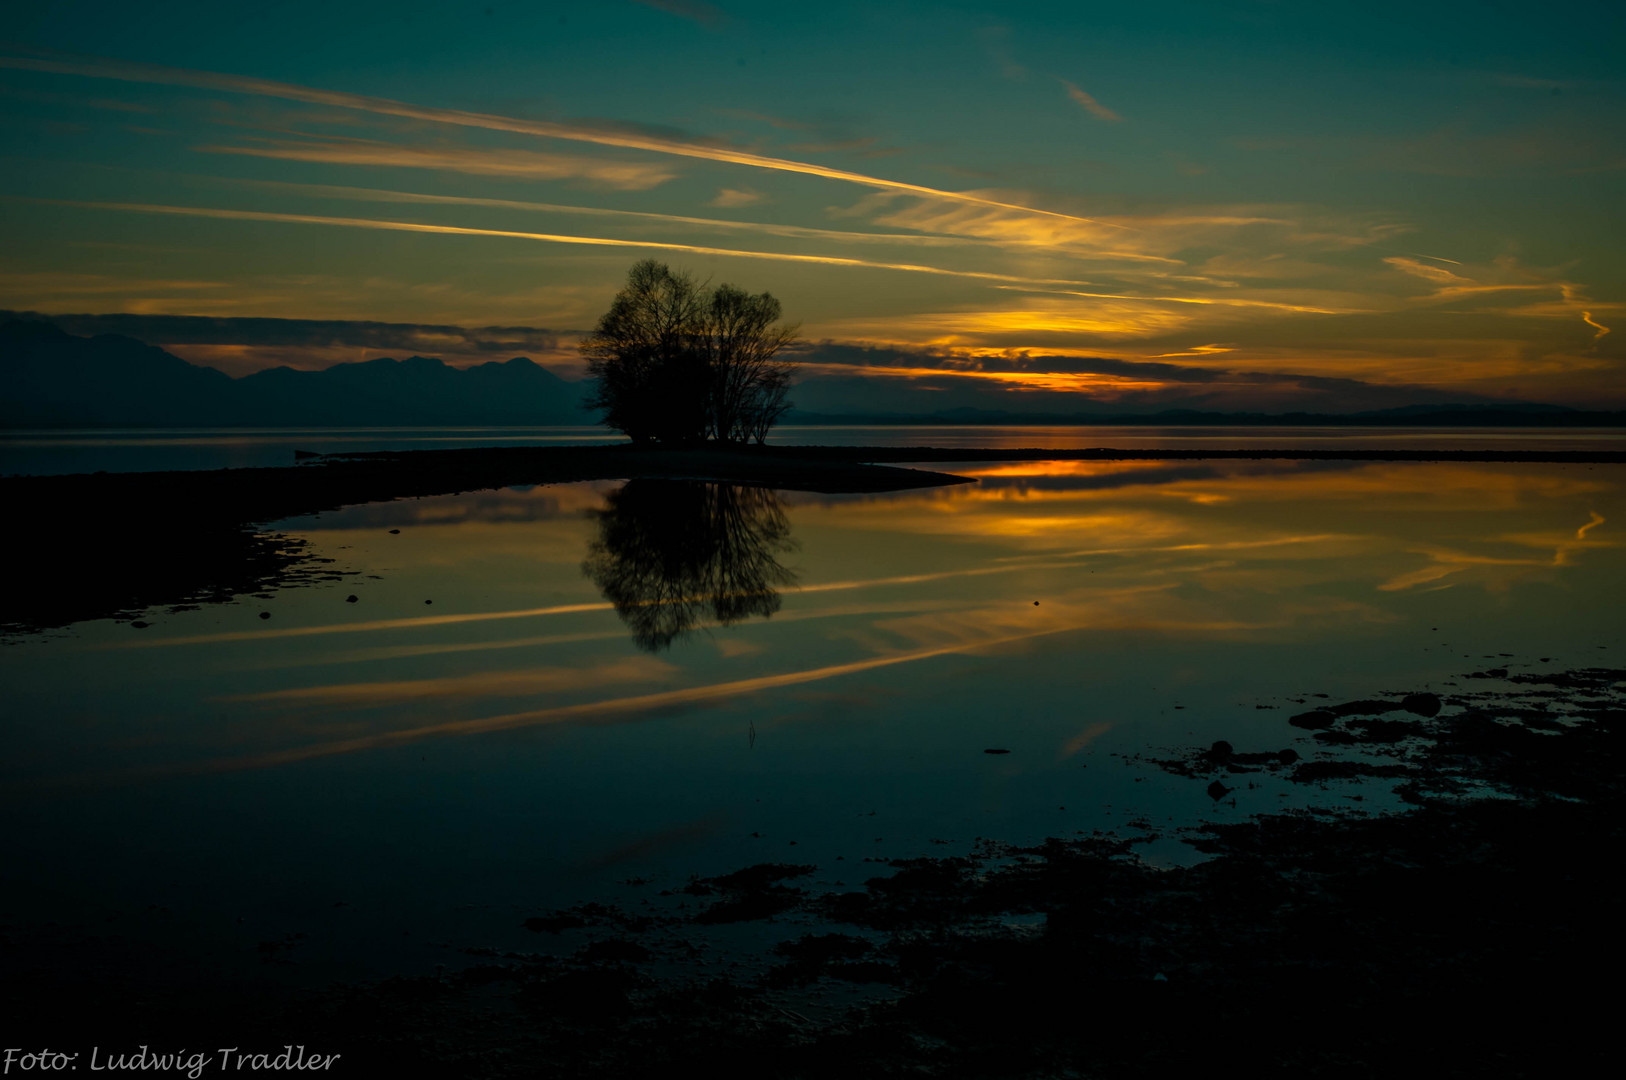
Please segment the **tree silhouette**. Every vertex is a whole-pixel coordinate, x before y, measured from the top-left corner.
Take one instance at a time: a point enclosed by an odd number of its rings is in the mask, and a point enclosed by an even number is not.
[[[633,479],[607,497],[604,508],[595,512],[599,535],[591,542],[582,568],[632,631],[634,641],[645,651],[659,652],[706,620],[727,626],[753,616],[766,618],[780,609],[779,587],[794,584],[796,575],[777,560],[779,555],[794,549],[788,518],[778,497],[769,489],[727,484],[657,479]]]
[[[635,443],[687,444],[709,439],[726,442],[761,441],[789,406],[786,396],[793,367],[776,356],[795,337],[796,327],[778,326],[782,305],[768,293],[753,295],[727,283],[711,289],[653,259],[633,265],[626,284],[581,347],[596,387],[586,406],[603,410],[603,423],[630,436]]]

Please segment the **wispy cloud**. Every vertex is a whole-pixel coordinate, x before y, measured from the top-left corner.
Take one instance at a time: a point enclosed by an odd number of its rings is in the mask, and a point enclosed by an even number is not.
[[[1385,263],[1403,272],[1438,284],[1461,285],[1472,284],[1471,280],[1438,266],[1429,265],[1416,259],[1402,256],[1392,256],[1382,259]]]
[[[1059,79],[1072,100],[1101,120],[1116,123],[1122,121],[1122,117],[1116,112],[1102,104],[1098,100],[1075,84],[1065,79]]]
[[[984,28],[977,33],[993,61],[1005,78],[1015,81],[1024,81],[1028,75],[1027,68],[1015,60],[1009,41],[1010,33],[1008,26],[997,25]]]
[[[92,58],[44,58],[8,56],[0,58],[1,68],[187,87],[325,105],[414,120],[619,147],[836,180],[882,190],[993,207],[1073,221],[1091,220],[1070,214],[1014,204],[972,193],[956,192],[745,151],[728,146],[685,142],[608,125],[569,124],[426,106],[341,91],[331,91],[262,79],[156,65]]]
[[[478,353],[490,356],[510,356],[531,352],[552,352],[559,347],[559,331],[523,326],[467,327],[443,324],[390,323],[373,321],[165,315],[161,314],[77,314],[45,315],[37,312],[0,309],[0,319],[48,319],[66,332],[77,335],[120,334],[161,345],[218,344],[304,348],[352,347],[377,351]]]
[[[754,205],[766,201],[766,196],[760,192],[750,189],[721,188],[716,197],[710,201],[709,205],[721,208],[730,208]]]
[[[574,180],[613,190],[642,191],[655,187],[679,175],[667,166],[638,161],[621,161],[509,148],[487,148],[415,146],[352,138],[332,138],[319,140],[265,140],[246,145],[204,145],[193,148],[202,152],[349,165],[415,168],[478,175],[517,177],[538,180]]]
[[[488,229],[374,219],[292,214],[218,208],[129,203],[80,202],[61,200],[22,200],[91,209],[219,219],[289,223],[444,235],[492,237],[562,244],[676,251],[707,255],[915,273],[996,282],[1035,285],[1088,285],[1084,282],[1062,279],[1031,278],[990,272],[956,270],[926,265],[886,262],[822,255],[755,251],[653,241]]]
[[[1595,328],[1594,340],[1599,340],[1611,332],[1611,328],[1595,320],[1592,315],[1592,311],[1582,311],[1583,322]]]
[[[707,218],[642,211],[465,196],[449,196],[343,186],[235,179],[222,182],[235,187],[248,187],[316,197],[393,204],[452,205],[611,218],[645,223],[698,228],[719,231],[751,232],[763,235],[834,242],[944,247],[986,243],[978,239],[903,233],[879,233],[833,230],[783,224]]]

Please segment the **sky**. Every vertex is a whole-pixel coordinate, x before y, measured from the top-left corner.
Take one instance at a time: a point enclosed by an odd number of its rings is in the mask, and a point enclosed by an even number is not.
[[[577,349],[638,259],[654,257],[701,279],[774,293],[800,331],[797,403],[803,410],[930,412],[948,408],[1119,413],[1168,408],[1347,411],[1423,403],[1524,401],[1626,408],[1626,260],[1620,249],[1626,177],[1626,20],[1615,5],[1581,3],[1543,10],[1511,3],[777,4],[610,0],[593,3],[119,3],[55,0],[18,9],[0,33],[0,310],[62,316],[72,332],[115,329],[236,375],[281,364],[307,368],[417,352],[463,365],[526,355],[568,377],[582,374]]]

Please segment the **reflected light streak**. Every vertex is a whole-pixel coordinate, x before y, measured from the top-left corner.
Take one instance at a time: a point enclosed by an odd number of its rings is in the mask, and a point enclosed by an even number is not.
[[[680,671],[674,664],[648,657],[634,657],[584,668],[560,667],[530,668],[429,679],[383,681],[312,686],[220,696],[210,699],[219,702],[289,703],[343,707],[367,707],[451,697],[474,697],[485,698],[558,693],[624,683],[657,681],[671,679]]]
[[[474,622],[612,610],[612,605],[606,602],[588,603],[503,611],[413,617],[340,624],[220,633],[96,645],[93,649],[140,649],[182,645],[205,644],[301,637],[341,633],[414,629]]]
[[[1092,742],[1109,731],[1113,725],[1108,722],[1098,722],[1088,726],[1083,732],[1069,740],[1062,748],[1060,756],[1064,758],[1071,757],[1087,747]]]
[[[430,737],[480,734],[536,725],[578,722],[601,722],[619,716],[709,702],[860,673],[1085,628],[1081,625],[1067,625],[1019,634],[883,656],[841,664],[687,688],[462,721],[452,721],[305,746],[248,757],[218,759],[193,766],[167,767],[151,771],[159,774],[234,771],[261,768],[407,743]]]

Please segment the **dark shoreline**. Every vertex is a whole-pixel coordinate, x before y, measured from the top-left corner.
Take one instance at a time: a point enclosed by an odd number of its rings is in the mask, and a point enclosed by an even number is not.
[[[17,523],[0,534],[0,552],[19,573],[0,620],[0,635],[33,632],[97,618],[136,620],[148,609],[227,601],[285,584],[337,579],[342,573],[311,558],[298,539],[262,531],[268,523],[354,505],[524,485],[643,478],[683,479],[820,493],[877,493],[973,482],[952,474],[886,464],[1065,460],[1069,461],[1252,460],[1626,464],[1624,451],[1451,451],[1260,449],[1161,450],[822,446],[648,449],[625,445],[604,446],[435,450],[316,456],[290,467],[0,477],[0,504],[15,508]]]

